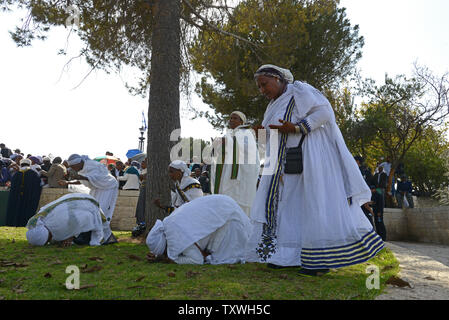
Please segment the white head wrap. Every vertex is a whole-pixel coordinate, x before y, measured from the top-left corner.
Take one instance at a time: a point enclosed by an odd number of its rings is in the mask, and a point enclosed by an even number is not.
[[[183,172],[183,176],[189,176],[191,175],[191,171],[190,170],[187,166],[187,165],[184,161],[178,160],[174,160],[169,166],[176,169],[180,170]]]
[[[255,77],[257,77],[261,75],[265,75],[275,77],[286,80],[289,84],[294,82],[294,78],[290,70],[279,67],[274,65],[268,64],[266,65],[262,65],[256,72],[254,76]],[[273,73],[273,69],[275,70]]]
[[[24,159],[20,160],[20,166],[22,166],[24,164],[28,164],[30,167],[32,163],[33,162],[29,159]]]
[[[166,248],[167,242],[164,231],[164,227],[162,222],[161,220],[157,220],[155,224],[149,233],[146,240],[146,243],[152,253],[158,256],[163,254]]]
[[[86,155],[81,156],[81,155],[76,154],[72,154],[68,159],[67,162],[69,166],[70,166],[77,164],[82,162],[80,161],[84,161],[89,159],[90,158]]]
[[[26,233],[26,237],[28,241],[31,245],[38,246],[42,246],[46,244],[49,236],[49,232],[47,228],[44,226],[43,222],[39,219],[36,224],[36,227],[29,229]]]
[[[246,125],[247,120],[246,115],[243,113],[239,111],[233,111],[231,114],[231,115],[234,114],[238,115],[241,119],[244,125],[245,123]]]

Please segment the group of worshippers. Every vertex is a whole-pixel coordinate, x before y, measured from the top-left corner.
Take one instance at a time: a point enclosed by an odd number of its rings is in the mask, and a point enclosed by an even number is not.
[[[260,91],[269,101],[262,125],[251,129],[247,126],[245,115],[238,111],[231,114],[230,130],[222,141],[212,167],[213,195],[204,195],[198,180],[193,177],[185,162],[176,159],[169,165],[168,175],[174,183],[170,204],[162,204],[158,198],[153,201],[155,205],[166,211],[168,217],[156,221],[145,240],[150,252],[157,256],[165,256],[179,264],[224,264],[244,262],[263,263],[274,269],[297,267],[300,275],[313,276],[326,273],[330,270],[364,262],[374,257],[383,247],[384,243],[360,208],[371,200],[371,190],[365,182],[353,157],[347,148],[336,122],[331,105],[321,92],[304,82],[295,81],[290,71],[273,65],[264,65],[257,70],[254,77]],[[92,198],[81,199],[75,195],[43,208],[29,223],[28,240],[35,244],[74,236],[90,228],[96,234],[89,239],[96,244],[103,230],[103,240],[109,237],[108,223],[112,215],[117,195],[117,182],[108,172],[105,166],[78,155],[72,155],[68,162],[82,178],[73,183],[88,184]],[[96,218],[74,232],[64,232],[51,227],[52,213],[56,216],[58,206],[74,206],[78,211],[77,201],[90,202],[90,212],[96,212]],[[261,179],[257,182],[259,163],[256,142],[259,132],[266,132],[265,161]],[[288,152],[299,149],[302,153],[302,169],[292,169],[286,156]],[[61,216],[61,230],[75,219],[66,208]],[[254,151],[252,161],[250,152],[239,154],[244,149]],[[31,231],[39,227],[41,231]]]
[[[110,228],[110,223],[115,207],[118,194],[118,181],[109,172],[106,166],[101,163],[77,154],[72,154],[67,160],[68,166],[77,173],[77,180],[60,180],[59,184],[64,187],[82,185],[89,189],[89,195],[82,193],[72,193],[64,196],[48,204],[40,209],[38,213],[29,219],[26,225],[29,229],[26,235],[29,242],[34,245],[43,245],[52,240],[61,242],[66,245],[71,243],[96,245],[118,243]]]
[[[355,160],[349,151],[335,120],[335,115],[329,102],[321,92],[304,82],[295,81],[290,71],[273,65],[264,65],[255,72],[255,81],[260,91],[269,101],[262,125],[253,128],[256,135],[261,129],[265,131],[266,148],[264,168],[251,205],[237,198],[243,191],[252,192],[252,186],[244,179],[238,180],[236,161],[238,149],[230,143],[231,148],[227,148],[227,139],[223,140],[224,151],[217,156],[223,160],[230,154],[231,161],[223,161],[214,165],[211,177],[214,194],[220,193],[230,187],[230,195],[199,197],[172,209],[170,216],[158,221],[148,235],[146,242],[151,251],[156,255],[166,255],[177,263],[214,264],[242,261],[264,263],[269,267],[275,269],[298,267],[300,275],[311,276],[326,273],[330,270],[364,262],[374,257],[384,247],[384,243],[360,208],[371,200],[371,190],[364,180]],[[299,146],[301,151],[302,168],[286,170],[287,152],[297,152]],[[243,122],[233,128],[229,135],[228,140],[239,143],[239,134],[246,129],[243,116],[234,111],[234,119]],[[238,250],[233,239],[239,239]],[[237,251],[238,256],[230,254]]]

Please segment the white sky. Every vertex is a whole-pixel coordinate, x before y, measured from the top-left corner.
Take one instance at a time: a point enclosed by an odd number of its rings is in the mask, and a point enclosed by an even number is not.
[[[129,75],[107,74],[101,71],[92,73],[79,88],[72,90],[90,69],[85,62],[76,59],[70,66],[69,72],[62,72],[65,64],[71,56],[76,55],[81,44],[72,36],[69,45],[70,56],[57,56],[57,50],[65,47],[67,31],[63,29],[51,31],[50,36],[45,42],[35,41],[32,47],[18,48],[11,39],[8,30],[13,30],[23,15],[0,13],[0,141],[12,149],[19,148],[26,154],[42,155],[48,153],[66,158],[72,153],[87,154],[92,158],[110,151],[124,160],[127,150],[138,147],[139,128],[142,120],[142,110],[146,116],[148,103],[146,99],[131,96],[126,90],[122,78],[130,80]],[[352,24],[360,24],[360,34],[365,37],[363,57],[359,64],[363,77],[370,77],[381,83],[385,75],[411,74],[413,61],[417,61],[439,74],[449,70],[449,0],[379,0],[374,2],[366,0],[342,0],[341,5],[346,7],[348,16]],[[218,134],[205,119],[190,121],[183,111],[181,123],[183,136],[207,139]],[[195,105],[205,108],[198,97],[193,92],[192,97]],[[181,99],[181,108],[185,109],[186,99]],[[147,123],[151,126],[151,118]]]

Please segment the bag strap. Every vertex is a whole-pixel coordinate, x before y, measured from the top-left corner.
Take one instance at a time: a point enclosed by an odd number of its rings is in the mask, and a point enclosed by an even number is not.
[[[306,136],[307,135],[303,134],[299,144],[298,147],[301,147],[303,143]]]

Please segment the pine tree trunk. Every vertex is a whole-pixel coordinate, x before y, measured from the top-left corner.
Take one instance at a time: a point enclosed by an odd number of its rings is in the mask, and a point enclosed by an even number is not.
[[[170,193],[168,171],[168,166],[170,162],[170,149],[177,142],[170,142],[170,135],[173,130],[180,128],[179,104],[180,98],[179,86],[180,80],[180,0],[155,0],[153,4],[153,23],[151,68],[150,92],[149,97],[148,122],[147,157],[148,164],[146,189],[146,216],[147,234],[158,218],[162,220],[166,216],[165,212],[154,205],[153,201],[159,197],[162,205],[170,205],[171,200]]]

